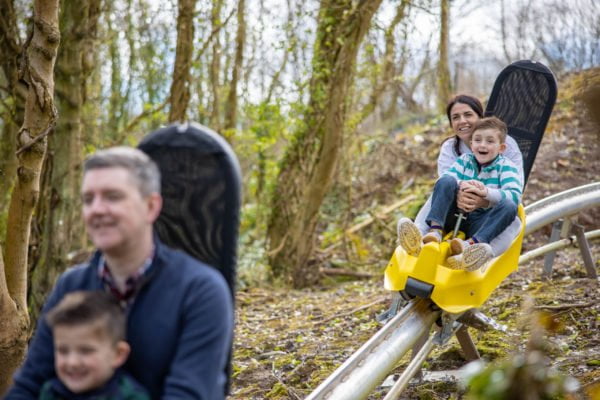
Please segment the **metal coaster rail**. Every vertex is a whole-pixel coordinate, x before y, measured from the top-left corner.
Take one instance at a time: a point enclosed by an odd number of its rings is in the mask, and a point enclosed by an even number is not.
[[[414,298],[409,303],[307,397],[306,400],[358,400],[367,398],[373,391],[389,374],[400,360],[424,335],[428,335],[435,322],[442,316],[442,311],[428,299]],[[526,222],[525,235],[530,234],[549,224],[563,218],[569,218],[586,209],[600,205],[600,181],[590,184],[577,187],[545,198],[526,207]],[[417,373],[436,343],[440,344],[446,342],[438,339],[441,331],[437,335],[433,334],[427,338],[420,350],[387,394],[384,400],[391,400],[397,398],[408,384],[409,380]],[[562,240],[523,254],[519,260],[520,264],[539,256],[567,245]],[[585,235],[589,238],[599,237],[597,230]],[[461,325],[451,321],[455,325],[452,329],[456,329]]]

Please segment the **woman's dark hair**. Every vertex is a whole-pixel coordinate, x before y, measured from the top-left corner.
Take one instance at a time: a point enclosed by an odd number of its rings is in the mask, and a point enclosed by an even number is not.
[[[451,117],[451,110],[454,105],[458,103],[464,104],[469,106],[481,119],[484,115],[483,105],[478,98],[468,95],[460,94],[453,97],[448,103],[446,109],[446,113],[450,124],[452,124]],[[455,135],[455,139],[454,149],[457,155],[460,156],[460,141],[457,135]]]

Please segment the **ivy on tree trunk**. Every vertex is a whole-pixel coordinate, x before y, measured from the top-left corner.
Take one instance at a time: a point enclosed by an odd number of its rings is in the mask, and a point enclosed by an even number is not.
[[[272,213],[268,228],[270,266],[275,277],[283,279],[295,287],[306,287],[318,280],[318,269],[310,260],[314,245],[319,210],[327,191],[330,187],[342,144],[347,110],[347,99],[359,46],[382,0],[369,0],[358,2],[350,0],[323,0],[320,7],[317,34],[312,65],[312,75],[310,83],[310,100],[304,111],[304,124],[295,134],[282,162],[272,201]]]
[[[5,232],[4,227],[10,195],[16,176],[17,161],[15,151],[17,132],[23,121],[24,110],[27,87],[19,80],[19,62],[24,56],[24,50],[21,42],[13,0],[0,0],[0,55],[0,65],[6,81],[6,90],[10,95],[7,101],[3,102],[4,109],[0,117],[4,122],[0,138],[0,229],[4,230],[0,234],[0,242],[4,241]]]
[[[81,206],[79,199],[80,176],[83,152],[82,140],[87,81],[93,69],[96,45],[97,28],[101,4],[101,0],[78,0],[63,3],[60,12],[61,42],[56,64],[56,96],[61,115],[55,131],[49,138],[47,155],[44,164],[40,187],[41,196],[37,206],[33,223],[30,279],[29,304],[32,318],[36,317],[57,276],[69,265],[67,258],[70,253],[85,247],[85,236],[80,212]]]
[[[30,225],[34,208],[38,199],[40,174],[47,146],[47,135],[51,133],[57,117],[54,101],[54,68],[60,37],[58,22],[59,0],[36,0],[34,4],[33,33],[26,52],[26,61],[21,72],[28,86],[25,107],[24,122],[18,133],[17,140],[17,154],[18,160],[17,179],[11,197],[8,217],[5,255],[4,262],[0,258],[0,313],[3,317],[0,327],[0,395],[8,388],[13,373],[21,362],[26,346],[29,321],[27,302],[27,268]]]

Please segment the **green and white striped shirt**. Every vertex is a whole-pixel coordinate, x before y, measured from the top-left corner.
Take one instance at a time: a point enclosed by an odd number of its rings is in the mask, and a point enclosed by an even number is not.
[[[501,200],[506,198],[510,199],[518,205],[520,202],[523,189],[523,184],[520,177],[518,168],[511,161],[500,154],[488,165],[481,167],[473,154],[462,154],[443,175],[448,175],[453,177],[458,181],[476,180],[483,183],[488,189],[488,194],[486,198],[494,205]]]

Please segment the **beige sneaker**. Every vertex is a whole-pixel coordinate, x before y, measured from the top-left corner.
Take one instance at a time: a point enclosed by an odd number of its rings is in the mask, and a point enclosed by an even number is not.
[[[453,238],[450,242],[450,246],[451,254],[454,255],[462,254],[465,249],[469,246],[471,245],[471,243],[467,241],[463,240],[459,238]]]
[[[441,230],[439,229],[430,229],[428,233],[424,235],[422,240],[424,244],[431,242],[435,242],[439,243],[442,241],[443,235]]]
[[[398,240],[401,247],[410,255],[416,257],[419,255],[421,248],[421,240],[422,238],[421,233],[417,226],[408,218],[401,218],[398,223],[397,228]]]
[[[492,249],[490,245],[486,243],[475,243],[465,248],[464,250],[462,260],[463,258],[464,269],[468,271],[473,271],[478,269],[482,267],[489,261],[493,258],[493,253]]]
[[[451,256],[447,258],[446,263],[448,268],[455,270],[463,270],[464,268],[462,260],[462,254],[458,254],[460,255]]]

